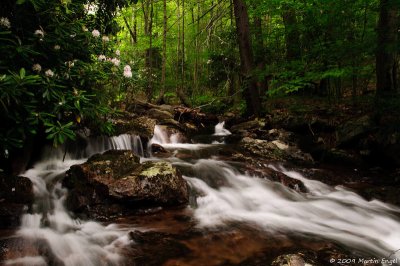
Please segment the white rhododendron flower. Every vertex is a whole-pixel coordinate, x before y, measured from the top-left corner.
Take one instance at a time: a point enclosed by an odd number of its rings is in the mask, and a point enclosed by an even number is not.
[[[103,42],[109,42],[109,40],[110,40],[108,36],[103,36],[102,39]]]
[[[39,64],[35,64],[32,66],[32,70],[36,72],[40,72],[42,69],[41,65]]]
[[[98,58],[99,61],[105,61],[106,60],[106,56],[104,55],[99,55]]]
[[[128,65],[127,64],[124,68],[124,71],[123,76],[127,78],[131,78],[132,76],[131,67]]]
[[[72,68],[74,65],[74,61],[67,61],[64,63],[68,68]]]
[[[110,61],[116,66],[119,66],[120,64],[120,60],[116,58],[112,58]]]
[[[94,29],[92,32],[92,36],[96,38],[100,37],[100,32],[98,30]]]
[[[10,28],[11,26],[11,24],[8,18],[6,17],[1,17],[0,20],[0,25],[6,28]]]
[[[115,53],[117,56],[120,56],[120,50],[116,50]]]
[[[49,69],[45,71],[45,75],[48,77],[53,77],[54,76],[54,72],[51,70]]]
[[[39,29],[35,31],[34,34],[35,35],[40,38],[43,38],[44,36],[44,32],[41,30]]]
[[[60,50],[61,49],[60,45],[55,45],[54,48],[54,50]]]

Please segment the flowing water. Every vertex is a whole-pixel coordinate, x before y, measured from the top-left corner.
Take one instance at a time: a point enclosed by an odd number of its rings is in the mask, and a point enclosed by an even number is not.
[[[105,226],[92,221],[83,221],[71,218],[63,204],[66,196],[67,190],[61,187],[61,180],[65,172],[73,165],[85,162],[89,156],[111,149],[132,150],[137,154],[143,156],[143,149],[139,136],[121,135],[109,138],[101,137],[89,140],[85,148],[76,152],[64,154],[63,149],[46,149],[42,160],[31,169],[22,174],[33,181],[36,200],[31,213],[24,214],[21,220],[21,226],[16,235],[30,241],[32,246],[45,242],[51,253],[51,259],[39,255],[40,251],[33,248],[30,254],[26,254],[22,257],[6,260],[5,265],[80,265],[84,266],[93,265],[119,265],[123,259],[118,253],[120,248],[131,243],[126,231],[113,224]]]
[[[208,143],[181,143],[182,138],[178,133],[170,134],[162,126],[156,126],[153,137],[148,144],[159,144],[171,152],[171,157],[162,160],[168,160],[181,170],[192,191],[190,204],[184,212],[193,219],[196,229],[205,232],[219,232],[238,224],[251,228],[247,244],[241,245],[230,262],[239,262],[251,254],[244,251],[256,245],[255,240],[264,241],[261,235],[293,235],[302,239],[332,241],[359,255],[376,256],[383,258],[400,258],[400,254],[395,252],[400,248],[400,235],[399,208],[376,200],[368,201],[342,186],[332,187],[318,181],[307,179],[299,173],[288,170],[278,165],[263,165],[288,176],[303,182],[309,192],[305,193],[290,189],[278,183],[249,175],[235,164],[220,159],[211,154],[213,150],[224,148],[223,138],[231,133],[221,123],[216,126],[214,135]],[[121,251],[124,247],[133,243],[126,233],[138,227],[137,222],[122,226],[113,224],[105,225],[91,221],[81,221],[72,218],[64,208],[63,201],[67,192],[59,182],[65,172],[71,165],[84,162],[90,155],[109,149],[129,149],[143,157],[144,153],[138,136],[122,135],[118,137],[93,139],[82,151],[64,156],[63,152],[47,152],[47,157],[24,174],[33,181],[37,200],[33,209],[30,213],[23,216],[21,228],[16,234],[26,239],[46,241],[54,257],[51,261],[38,253],[33,252],[22,257],[7,260],[6,265],[134,265],[125,263]],[[211,257],[222,257],[231,251],[223,246],[236,237],[229,235],[221,244],[218,240],[213,240],[213,251],[205,247],[211,242],[204,243],[204,237],[197,236],[183,242],[200,258],[185,259],[174,265],[224,265],[224,260],[211,261]],[[165,227],[169,222],[164,216],[151,222],[144,217],[137,219],[148,221],[142,225],[155,230],[160,219]],[[171,231],[180,227],[189,223],[180,221],[179,225],[171,224]],[[200,247],[208,252],[202,255],[196,251]],[[142,160],[161,160],[157,158],[142,158]],[[191,155],[182,158],[181,154]]]

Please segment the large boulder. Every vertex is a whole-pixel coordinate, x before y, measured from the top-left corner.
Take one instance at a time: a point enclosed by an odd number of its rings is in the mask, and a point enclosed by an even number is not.
[[[355,119],[351,119],[339,127],[336,133],[337,139],[337,147],[343,147],[349,145],[363,137],[375,129],[375,125],[372,120],[370,116],[366,115]]]
[[[248,132],[255,130],[261,129],[261,128],[265,127],[265,122],[260,120],[252,120],[250,121],[249,121],[234,125],[230,128],[230,131],[235,134],[245,135],[249,133]]]
[[[173,113],[168,112],[168,111],[156,108],[151,108],[153,109],[149,109],[146,114],[150,117],[159,121],[171,119],[175,118],[174,117]]]
[[[149,161],[141,164],[139,162],[139,158],[130,151],[114,151],[106,152],[100,155],[96,155],[90,158],[86,163],[72,166],[66,175],[63,185],[70,189],[67,199],[67,205],[69,209],[78,212],[85,211],[95,206],[117,204],[132,209],[151,206],[173,206],[182,205],[188,202],[188,189],[185,181],[177,170],[169,162],[153,162]]]
[[[278,257],[273,261],[271,265],[274,266],[307,266],[305,265],[311,266],[316,264],[312,263],[306,263],[305,259],[301,255],[297,254],[288,254],[286,255],[282,255]]]
[[[25,212],[29,205],[33,203],[34,199],[33,185],[30,179],[20,176],[11,176],[0,174],[0,228],[11,228],[15,227],[19,225],[21,215]]]
[[[115,135],[126,134],[132,134],[140,136],[145,139],[149,139],[152,137],[155,125],[159,122],[157,120],[146,116],[139,116],[135,114],[125,113],[121,116],[117,117],[112,120],[115,128]]]
[[[279,140],[270,141],[245,137],[239,142],[239,146],[245,151],[252,155],[275,161],[292,161],[304,163],[313,163],[312,157],[307,153],[303,152],[295,146],[290,145]]]

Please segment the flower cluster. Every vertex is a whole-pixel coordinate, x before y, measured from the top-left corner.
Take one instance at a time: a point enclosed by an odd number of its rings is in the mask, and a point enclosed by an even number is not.
[[[8,29],[11,27],[11,24],[8,18],[4,17],[1,17],[0,20],[0,25]]]
[[[34,72],[38,72],[39,73],[42,69],[41,65],[39,64],[34,64],[32,67],[32,69]]]
[[[54,72],[51,70],[49,69],[45,71],[45,76],[49,77],[53,77],[54,76]]]
[[[75,60],[73,61],[66,61],[65,64],[68,68],[70,68],[74,67]]]
[[[110,40],[108,36],[103,36],[102,39],[103,42],[109,42],[109,40]]]
[[[35,35],[41,39],[44,37],[44,31],[39,29],[35,31],[34,34]]]
[[[105,61],[107,59],[106,56],[101,54],[101,55],[98,56],[98,60],[101,61]]]
[[[100,32],[98,30],[94,29],[92,32],[92,36],[96,38],[100,37]]]
[[[123,76],[127,78],[131,78],[132,76],[131,67],[128,65],[127,64],[124,68],[124,71]]]
[[[55,45],[54,48],[54,50],[60,50],[61,49],[60,45]]]
[[[120,64],[120,60],[116,58],[111,58],[113,59],[108,60],[116,66],[119,66]]]

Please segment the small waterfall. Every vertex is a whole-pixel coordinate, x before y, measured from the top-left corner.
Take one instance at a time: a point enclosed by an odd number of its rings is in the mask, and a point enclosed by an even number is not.
[[[204,159],[198,161],[192,165],[194,177],[185,177],[191,186],[199,193],[194,211],[200,227],[217,227],[233,221],[242,222],[255,225],[265,231],[278,233],[283,232],[295,234],[317,236],[323,239],[336,241],[362,253],[364,252],[378,256],[400,258],[400,254],[394,252],[400,248],[400,224],[397,216],[400,212],[399,208],[376,200],[368,201],[356,194],[342,187],[332,187],[317,181],[306,179],[298,173],[280,168],[275,168],[290,177],[303,181],[310,193],[303,193],[297,192],[277,183],[240,174],[227,164],[218,160]]]
[[[178,132],[178,133],[169,134],[167,127],[156,125],[154,130],[154,134],[148,145],[149,147],[153,144],[157,144],[162,146],[166,149],[175,150],[179,149],[188,150],[197,150],[206,148],[211,147],[211,144],[195,143],[183,143],[183,141],[184,137]]]
[[[162,126],[158,125],[156,125],[154,129],[154,133],[152,138],[149,143],[152,144],[160,144],[158,145],[167,144],[176,144],[181,143],[182,136],[178,133],[169,134],[166,128]]]
[[[67,190],[62,187],[60,182],[65,172],[73,165],[85,162],[89,156],[111,149],[130,150],[140,156],[144,155],[141,141],[138,136],[124,134],[110,138],[102,137],[88,139],[86,148],[81,152],[64,154],[63,149],[45,149],[43,160],[35,164],[33,168],[26,171],[23,175],[31,179],[34,185],[35,201],[32,212],[23,215],[20,228],[16,234],[32,242],[34,246],[44,241],[51,252],[52,260],[39,254],[27,254],[26,257],[12,259],[5,261],[5,265],[51,265],[55,263],[66,266],[111,265],[118,265],[122,264],[122,258],[118,253],[121,248],[131,243],[126,230],[121,229],[114,225],[105,226],[92,221],[84,221],[73,219],[68,213],[64,206]]]
[[[225,121],[218,123],[215,127],[215,133],[212,135],[217,136],[224,136],[231,135],[231,132],[228,130],[224,128],[225,122]]]
[[[103,152],[107,150],[131,150],[137,155],[144,158],[144,153],[142,144],[141,140],[139,136],[126,134],[122,134],[122,135],[110,137],[106,137],[102,136],[94,139],[90,139],[85,151],[88,156],[90,156],[94,154]]]

